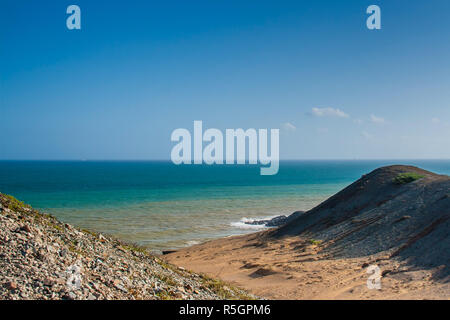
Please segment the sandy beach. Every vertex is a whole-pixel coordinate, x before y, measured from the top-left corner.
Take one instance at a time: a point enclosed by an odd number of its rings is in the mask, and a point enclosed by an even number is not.
[[[422,270],[414,271],[394,259],[387,259],[382,254],[360,258],[346,259],[333,259],[322,253],[320,246],[310,244],[306,239],[292,238],[261,244],[260,239],[261,233],[249,235],[226,238],[208,242],[203,244],[180,250],[164,257],[171,263],[224,280],[248,290],[255,295],[270,299],[425,299],[449,299],[450,283],[432,281],[433,273],[438,270]],[[368,289],[366,283],[369,276],[366,272],[367,266],[373,263],[377,264],[383,273],[388,272],[381,279],[381,290]]]

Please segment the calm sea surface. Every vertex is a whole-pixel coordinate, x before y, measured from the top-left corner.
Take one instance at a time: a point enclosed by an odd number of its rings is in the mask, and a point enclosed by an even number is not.
[[[310,209],[366,173],[380,166],[394,164],[411,164],[442,174],[450,174],[450,161],[432,160],[398,161],[291,161],[281,162],[279,173],[274,176],[259,176],[259,166],[227,166],[185,165],[177,166],[169,162],[64,161],[0,161],[0,192],[10,194],[43,211],[54,215],[63,221],[82,227],[114,235],[125,240],[136,242],[154,249],[167,249],[183,247],[208,239],[254,231],[261,227],[246,225],[243,221],[289,214],[294,211]]]

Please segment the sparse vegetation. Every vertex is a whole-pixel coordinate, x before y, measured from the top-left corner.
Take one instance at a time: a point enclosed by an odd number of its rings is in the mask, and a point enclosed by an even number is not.
[[[179,286],[180,284],[176,282],[173,278],[163,274],[155,274],[156,279],[157,278],[164,283],[170,286]]]
[[[145,255],[149,255],[149,254],[146,248],[142,246],[132,243],[127,243],[123,245],[123,247],[126,251],[127,250],[134,252],[140,253]]]
[[[60,225],[57,223],[52,222],[54,221],[48,220],[47,219],[46,223],[49,227],[50,226],[60,232],[64,232],[64,228]]]
[[[10,195],[4,195],[4,196],[6,200],[6,204],[8,208],[14,211],[17,211],[22,212],[23,210],[23,208],[30,208],[30,206]]]
[[[98,233],[95,232],[84,228],[80,228],[80,232],[81,230],[82,232],[90,235],[96,238],[98,238]]]
[[[397,185],[400,185],[409,183],[420,179],[424,177],[425,176],[412,172],[408,172],[404,173],[401,173],[396,176],[393,180],[393,183]]]
[[[170,293],[165,290],[161,290],[160,292],[156,293],[156,296],[161,300],[173,300],[175,299]]]
[[[313,245],[320,245],[322,242],[322,240],[320,240],[310,239],[310,243]]]
[[[234,300],[238,299],[241,300],[252,300],[256,299],[256,298],[248,294],[244,291],[240,289],[230,285],[220,280],[210,278],[202,274],[202,281],[204,286],[219,296],[223,299]]]

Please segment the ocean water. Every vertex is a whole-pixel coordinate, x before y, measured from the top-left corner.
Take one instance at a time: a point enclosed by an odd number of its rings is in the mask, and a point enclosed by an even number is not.
[[[43,211],[52,214],[61,220],[81,227],[113,235],[127,241],[133,241],[153,249],[173,249],[194,244],[208,239],[251,232],[265,227],[247,225],[245,221],[289,214],[297,210],[308,210],[337,192],[364,174],[380,166],[394,164],[411,164],[442,174],[450,174],[450,160],[407,161],[285,161],[280,163],[279,173],[274,176],[260,176],[259,166],[245,165],[185,165],[177,166],[169,162],[145,161],[0,161],[0,192],[10,194]]]

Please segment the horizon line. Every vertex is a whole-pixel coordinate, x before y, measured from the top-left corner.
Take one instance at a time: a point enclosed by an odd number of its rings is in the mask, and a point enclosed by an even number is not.
[[[450,161],[450,158],[297,158],[293,159],[279,159],[279,161],[421,161],[426,160],[437,161]],[[173,162],[169,159],[0,159],[0,162],[26,161],[57,162]],[[230,165],[225,163],[222,165]],[[218,165],[217,163],[212,165]]]

